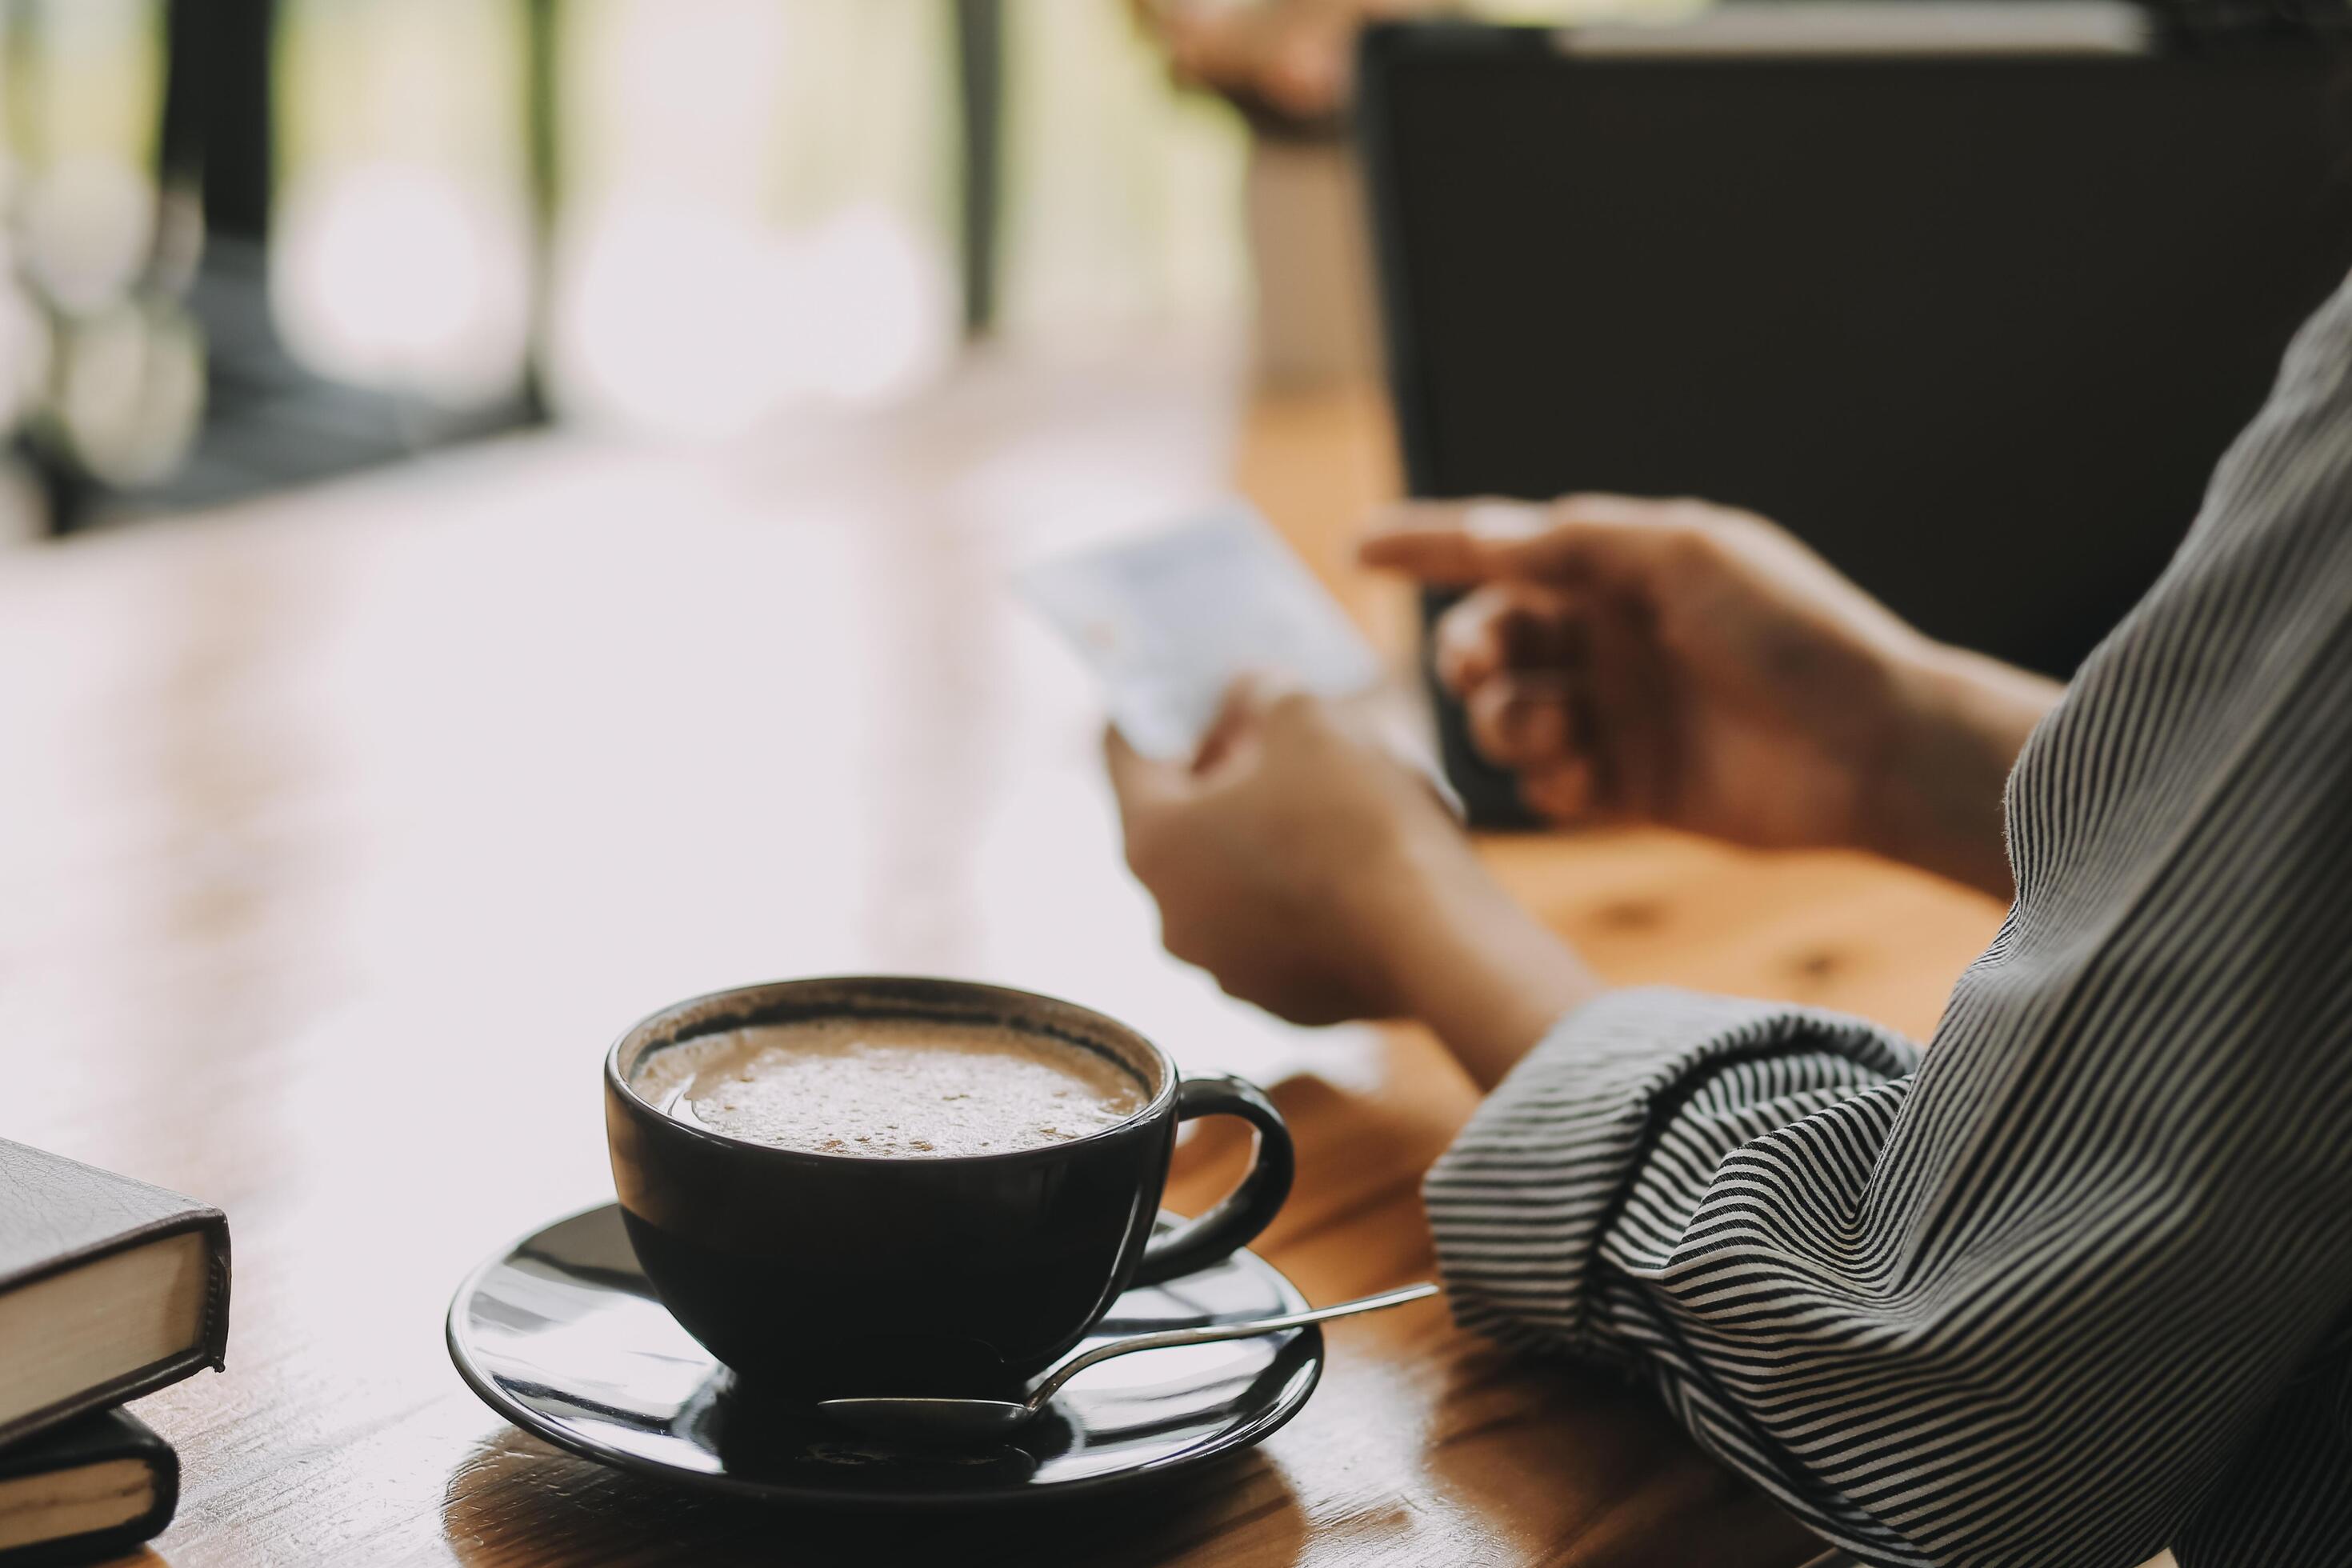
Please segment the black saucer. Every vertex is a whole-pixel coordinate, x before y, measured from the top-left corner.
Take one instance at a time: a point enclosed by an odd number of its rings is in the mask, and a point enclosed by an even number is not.
[[[972,1506],[1095,1493],[1163,1479],[1247,1448],[1282,1426],[1306,1403],[1321,1373],[1324,1352],[1319,1327],[1202,1346],[1139,1352],[1082,1373],[1013,1443],[977,1450],[902,1448],[833,1427],[804,1409],[756,1400],[672,1320],[645,1282],[614,1205],[550,1225],[490,1258],[458,1288],[447,1317],[447,1346],[460,1375],[499,1415],[550,1443],[595,1461],[698,1489],[780,1502]],[[1087,1343],[1154,1330],[1303,1310],[1307,1300],[1272,1267],[1245,1251],[1217,1266],[1162,1285],[1128,1290]]]

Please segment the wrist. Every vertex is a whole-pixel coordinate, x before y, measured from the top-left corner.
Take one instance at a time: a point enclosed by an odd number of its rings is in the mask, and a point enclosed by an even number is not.
[[[1857,847],[1958,880],[2005,900],[2012,891],[2003,832],[2003,803],[2007,776],[2029,733],[2063,689],[2056,683],[1978,654],[1923,638],[1894,657],[1889,686],[1894,697],[1885,742],[1858,789]]]
[[[1383,922],[1377,957],[1387,978],[1392,1016],[1421,1021],[1436,1034],[1481,1088],[1490,1088],[1567,1013],[1605,989],[1569,945],[1516,902],[1479,863],[1469,843],[1449,826],[1446,840],[1399,846],[1405,870],[1391,885],[1412,890]]]

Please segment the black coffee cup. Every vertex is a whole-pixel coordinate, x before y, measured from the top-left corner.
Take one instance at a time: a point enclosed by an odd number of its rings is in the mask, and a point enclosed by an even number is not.
[[[1066,1352],[1130,1285],[1168,1280],[1219,1261],[1259,1235],[1287,1196],[1295,1163],[1284,1120],[1255,1087],[1230,1077],[1181,1079],[1168,1057],[1139,1034],[1104,1016],[1055,998],[980,984],[913,977],[844,977],[774,983],[708,994],[665,1008],[629,1028],[607,1053],[604,1075],[609,1148],[625,1224],[648,1281],[681,1325],[751,1386],[798,1399],[885,1394],[1003,1394]],[[1150,1096],[1144,1107],[1114,1125],[1066,1142],[978,1156],[875,1157],[795,1152],[731,1137],[664,1115],[628,1084],[648,1054],[700,1036],[752,1026],[846,1017],[1006,1026],[1088,1048],[1133,1072]],[[1210,1114],[1236,1114],[1257,1129],[1256,1160],[1238,1187],[1204,1215],[1157,1237],[1152,1230],[1180,1121]]]

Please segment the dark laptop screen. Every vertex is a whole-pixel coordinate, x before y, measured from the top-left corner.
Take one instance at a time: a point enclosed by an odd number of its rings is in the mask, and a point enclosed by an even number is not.
[[[1896,610],[1934,634],[2057,673],[2067,672],[2153,579],[2192,517],[2215,461],[2262,400],[2292,331],[2352,263],[2342,140],[2321,52],[2304,45],[2206,58],[1568,59],[1540,30],[1407,26],[1367,39],[1362,115],[1394,381],[1410,481],[1417,493],[1542,495],[1583,489],[1706,496],[1780,518]]]

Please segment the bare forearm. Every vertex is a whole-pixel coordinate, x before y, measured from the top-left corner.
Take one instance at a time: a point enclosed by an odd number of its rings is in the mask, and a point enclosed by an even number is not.
[[[1399,1011],[1430,1026],[1482,1089],[1492,1089],[1564,1014],[1597,995],[1605,988],[1567,944],[1521,908],[1467,857],[1447,862],[1417,880],[1417,895],[1395,912],[1387,948]]]
[[[2003,795],[2007,777],[2028,735],[2064,689],[2055,681],[1964,650],[1937,646],[1927,648],[1904,674],[1908,699],[1895,741],[1865,794],[1869,803],[1860,836],[1861,847],[1982,889],[2004,901],[2014,894],[2003,834]]]

